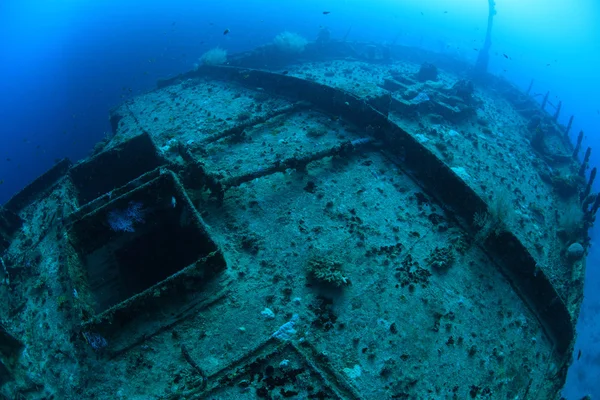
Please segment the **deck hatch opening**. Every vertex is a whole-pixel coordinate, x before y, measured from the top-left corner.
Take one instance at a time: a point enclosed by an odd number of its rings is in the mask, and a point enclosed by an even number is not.
[[[81,205],[85,204],[123,185],[141,175],[161,165],[154,143],[147,133],[143,133],[91,158],[87,161],[74,166],[69,172],[77,193],[78,200]]]
[[[71,233],[74,246],[80,256],[83,279],[81,285],[88,290],[92,301],[90,305],[96,316],[150,289],[154,290],[164,281],[189,267],[193,267],[197,261],[217,251],[217,247],[208,234],[202,221],[171,174],[167,173],[135,189],[76,221],[73,225]],[[127,218],[131,209],[137,213],[136,217],[119,229],[111,222],[111,215]],[[205,268],[220,270],[225,266],[220,256],[213,261],[205,264]]]

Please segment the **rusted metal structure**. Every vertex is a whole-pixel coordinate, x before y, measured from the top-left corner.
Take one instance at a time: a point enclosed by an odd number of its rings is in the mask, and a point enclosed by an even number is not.
[[[400,46],[322,42],[309,45],[301,55],[281,54],[271,45],[232,57],[226,65],[206,67],[158,83],[157,89],[134,98],[110,111],[113,136],[97,146],[94,155],[76,164],[63,160],[8,202],[1,212],[2,256],[0,393],[28,398],[163,399],[371,399],[558,398],[573,351],[574,327],[582,298],[586,234],[598,206],[581,173],[585,173],[563,127],[527,95],[503,80],[487,75],[484,84],[469,81],[469,65],[450,57]]]

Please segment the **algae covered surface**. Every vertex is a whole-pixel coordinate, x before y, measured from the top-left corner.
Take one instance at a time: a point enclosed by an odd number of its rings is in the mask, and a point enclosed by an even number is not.
[[[269,65],[260,62],[276,51],[268,47],[203,66],[158,84],[158,88],[133,98],[111,110],[112,136],[97,146],[93,155],[75,165],[65,162],[39,178],[3,208],[7,229],[2,268],[0,331],[2,394],[8,398],[59,399],[466,399],[558,399],[573,348],[574,326],[582,299],[584,262],[582,258],[596,209],[587,198],[585,180],[564,126],[528,96],[495,76],[473,79],[458,60],[406,47],[330,42],[304,44],[302,58],[291,51]]]

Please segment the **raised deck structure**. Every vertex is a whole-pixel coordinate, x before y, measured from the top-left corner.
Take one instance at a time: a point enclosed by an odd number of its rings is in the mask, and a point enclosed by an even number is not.
[[[539,103],[509,83],[491,75],[472,82],[469,65],[448,56],[400,46],[331,42],[309,44],[301,55],[280,54],[272,45],[232,57],[225,66],[206,66],[158,83],[158,87],[111,110],[112,137],[97,146],[92,156],[74,165],[65,159],[6,203],[0,214],[2,260],[0,294],[0,394],[39,399],[466,399],[558,399],[571,358],[582,293],[588,230],[594,220],[599,201],[589,193],[591,185],[569,139],[569,129],[557,123],[560,107]]]

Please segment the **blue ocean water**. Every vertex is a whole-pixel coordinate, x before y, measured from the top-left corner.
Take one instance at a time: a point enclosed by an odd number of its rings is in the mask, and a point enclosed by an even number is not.
[[[204,52],[218,46],[233,54],[270,42],[285,29],[314,40],[322,27],[328,27],[333,38],[404,44],[457,55],[475,62],[485,34],[488,6],[487,0],[360,1],[268,0],[197,1],[187,0],[158,1],[108,0],[94,2],[70,0],[4,0],[0,4],[0,204],[64,156],[74,160],[85,157],[110,130],[107,114],[110,108],[155,86],[156,80],[189,70]],[[600,119],[600,81],[597,74],[600,68],[600,3],[593,0],[570,1],[564,0],[497,0],[489,71],[504,77],[525,89],[534,78],[533,94],[540,98],[549,90],[552,105],[562,101],[561,121],[566,124],[569,115],[575,115],[572,135],[585,131],[584,147],[598,148],[597,130]],[[600,283],[600,254],[595,246],[596,226],[588,261],[585,299],[578,327],[578,341],[564,396],[569,399],[576,399],[588,393],[600,398],[600,298],[597,289]],[[590,165],[599,165],[600,157],[593,150]]]

